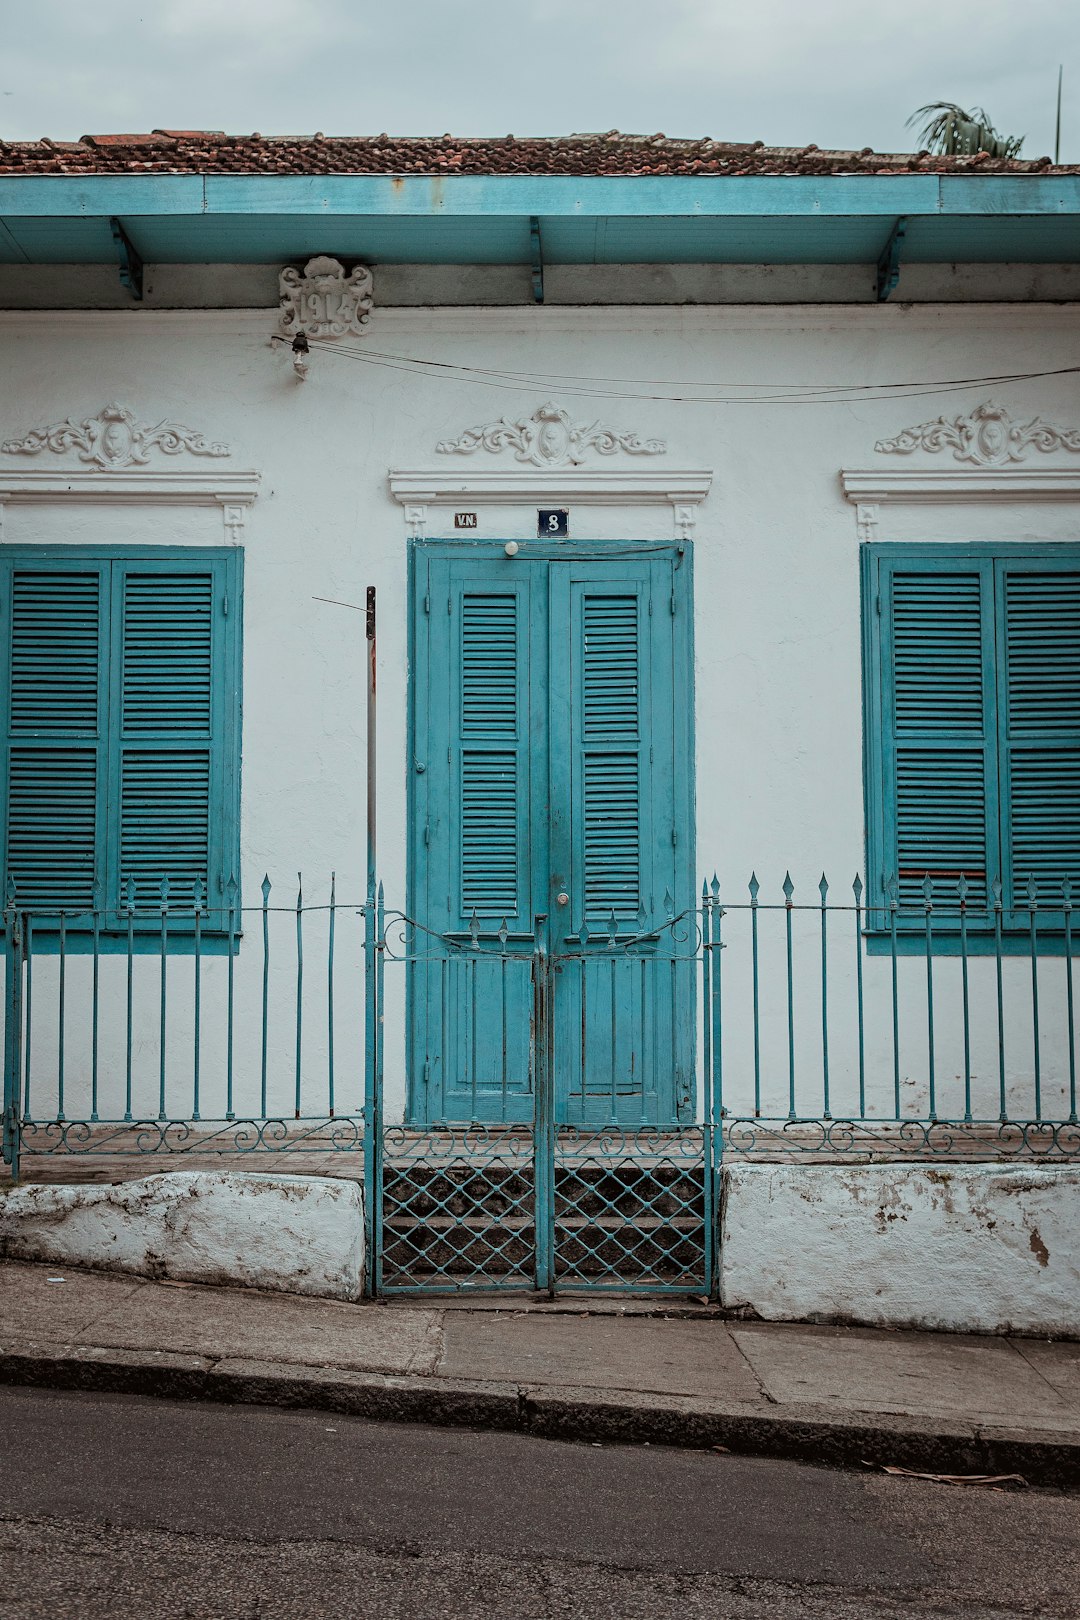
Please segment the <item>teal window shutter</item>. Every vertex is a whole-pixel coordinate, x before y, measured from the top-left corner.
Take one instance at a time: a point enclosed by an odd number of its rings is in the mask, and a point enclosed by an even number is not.
[[[112,927],[126,927],[124,909],[130,879],[144,927],[158,911],[162,878],[169,878],[169,908],[191,908],[197,880],[210,907],[206,931],[226,928],[222,895],[238,864],[240,554],[230,549],[71,548],[60,554],[41,549],[3,557],[9,647],[4,759],[5,867],[21,904],[50,916],[64,910],[74,928],[98,898]]]
[[[460,638],[456,662],[460,672],[457,736],[451,750],[459,759],[458,825],[459,927],[475,913],[478,919],[513,922],[529,912],[523,881],[527,865],[528,811],[528,776],[527,674],[521,648],[527,631],[528,600],[519,589],[474,590],[462,589],[451,611],[451,635]]]
[[[606,921],[613,912],[618,919],[635,918],[641,903],[640,657],[639,595],[586,594],[582,598],[582,712],[585,910],[588,918]]]
[[[1016,567],[1001,559],[997,565],[999,640],[1004,649],[1003,770],[1008,811],[1005,880],[1015,903],[1023,903],[1029,878],[1036,881],[1044,908],[1066,877],[1080,890],[1080,557],[1074,549],[1072,568]]]
[[[105,862],[101,808],[106,776],[108,596],[108,567],[100,564],[55,564],[6,558],[7,657],[6,814],[6,876],[14,881],[19,904],[44,910],[90,911]]]
[[[936,930],[958,927],[957,882],[967,880],[970,927],[993,928],[994,882],[1001,881],[1005,928],[1025,927],[1028,878],[1040,885],[1039,908],[1050,914],[1064,878],[1080,884],[1080,547],[886,544],[864,550],[864,612],[866,664],[866,785],[872,926],[886,926],[889,895],[895,891],[901,910],[900,926],[921,931],[925,880],[932,879]]]

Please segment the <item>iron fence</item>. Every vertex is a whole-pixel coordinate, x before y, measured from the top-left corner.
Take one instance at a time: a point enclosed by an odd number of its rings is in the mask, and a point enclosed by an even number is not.
[[[235,884],[214,904],[195,887],[192,902],[177,904],[164,883],[151,904],[128,892],[122,912],[42,913],[7,893],[3,1155],[15,1177],[32,1162],[140,1158],[162,1164],[267,1152],[365,1179],[371,1286],[380,1291],[519,1286],[709,1292],[715,1280],[719,1172],[723,1158],[1078,1160],[1072,885],[1033,881],[1007,903],[1000,885],[923,877],[917,906],[896,882],[871,903],[858,877],[840,898],[823,876],[805,899],[789,877],[738,889],[705,883],[697,911],[620,925],[582,919],[570,943],[552,954],[543,931],[517,942],[505,930],[434,936],[384,905],[381,890],[346,904],[333,875],[317,894],[300,882],[284,903],[266,878],[255,906],[240,906]],[[662,1057],[675,1001],[691,1009],[689,1052],[663,1106],[615,1026],[624,1002],[643,1009],[662,976],[679,975],[679,991],[633,1025]],[[424,1061],[460,1025],[459,1083],[450,1109],[432,1106]],[[443,984],[427,1046],[414,1037],[418,975]],[[568,997],[582,1030],[580,1060],[566,1057],[558,1008]]]

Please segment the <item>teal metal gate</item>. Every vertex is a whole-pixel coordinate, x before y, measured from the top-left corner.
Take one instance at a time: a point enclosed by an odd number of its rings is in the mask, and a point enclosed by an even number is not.
[[[702,1036],[706,1072],[699,1123],[674,1124],[657,1114],[657,1095],[643,1083],[631,1099],[623,1080],[616,1037],[627,996],[670,1012],[693,999],[694,975],[705,978],[702,1008],[712,1007],[714,907],[665,917],[621,934],[614,916],[599,934],[581,924],[572,946],[552,951],[547,917],[537,916],[533,948],[516,947],[503,923],[494,950],[480,944],[477,919],[466,939],[432,933],[384,905],[369,908],[366,1146],[371,1291],[379,1295],[491,1290],[596,1291],[684,1294],[714,1292],[719,1168],[711,1069],[712,1034],[706,1014]],[[440,988],[439,1017],[461,1023],[464,1090],[471,1101],[468,1119],[432,1119],[420,1125],[386,1124],[385,1023],[388,972],[421,972]],[[566,1059],[565,1044],[557,1039],[560,980],[573,986],[567,999],[579,1020],[581,1071],[591,1075],[589,1119],[570,1122],[557,1065]],[[592,1056],[601,1044],[589,1027],[592,1019],[609,1034],[606,1111]],[[676,1031],[651,1022],[644,1036],[675,1062]],[[525,976],[529,992],[525,1026],[520,1026],[521,997],[507,988]],[[659,997],[651,979],[663,980],[668,994]],[[526,1071],[515,1065],[524,1047]],[[493,999],[502,1013],[490,1019]]]

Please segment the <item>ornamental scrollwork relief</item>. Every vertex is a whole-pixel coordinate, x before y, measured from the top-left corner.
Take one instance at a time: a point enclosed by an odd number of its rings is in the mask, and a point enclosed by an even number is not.
[[[192,455],[219,458],[230,456],[231,450],[227,444],[209,440],[196,430],[174,421],[166,420],[153,424],[140,423],[130,410],[115,403],[109,403],[94,417],[77,422],[71,418],[27,433],[23,438],[4,441],[0,449],[5,454],[35,456],[46,450],[59,454],[75,449],[80,461],[95,469],[110,471],[146,465],[153,450],[171,456],[186,452]]]
[[[597,421],[590,424],[575,424],[565,411],[547,402],[529,418],[512,421],[505,417],[468,429],[457,438],[438,442],[436,453],[468,455],[482,449],[494,453],[506,448],[512,449],[517,461],[542,468],[552,468],[581,465],[590,449],[605,456],[621,451],[631,455],[658,455],[667,452],[666,442],[658,439],[643,439],[636,433],[624,432]]]
[[[1080,452],[1080,429],[1067,429],[1038,417],[1025,421],[1017,420],[1003,407],[987,400],[969,413],[950,418],[941,417],[909,428],[892,438],[878,441],[875,448],[880,453],[909,454],[917,450],[937,452],[951,448],[955,460],[979,467],[996,467],[1022,461],[1034,450],[1046,453],[1057,451]]]
[[[320,255],[309,260],[302,271],[292,266],[286,267],[279,276],[280,313],[279,330],[283,336],[294,337],[301,333],[311,340],[337,339],[351,335],[360,335],[370,316],[374,303],[374,282],[372,272],[367,266],[358,264],[348,274],[340,261],[330,256]]]

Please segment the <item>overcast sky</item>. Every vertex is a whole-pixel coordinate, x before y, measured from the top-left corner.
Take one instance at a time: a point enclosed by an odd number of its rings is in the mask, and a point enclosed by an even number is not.
[[[920,104],[939,99],[982,103],[1001,130],[1026,135],[1024,156],[1052,153],[1057,66],[1066,65],[1062,160],[1080,162],[1080,5],[1074,0],[902,0],[533,0],[74,0],[0,0],[0,136],[18,139],[171,128],[220,128],[232,133],[378,133],[533,134],[607,130],[840,147],[912,148],[904,119]]]

